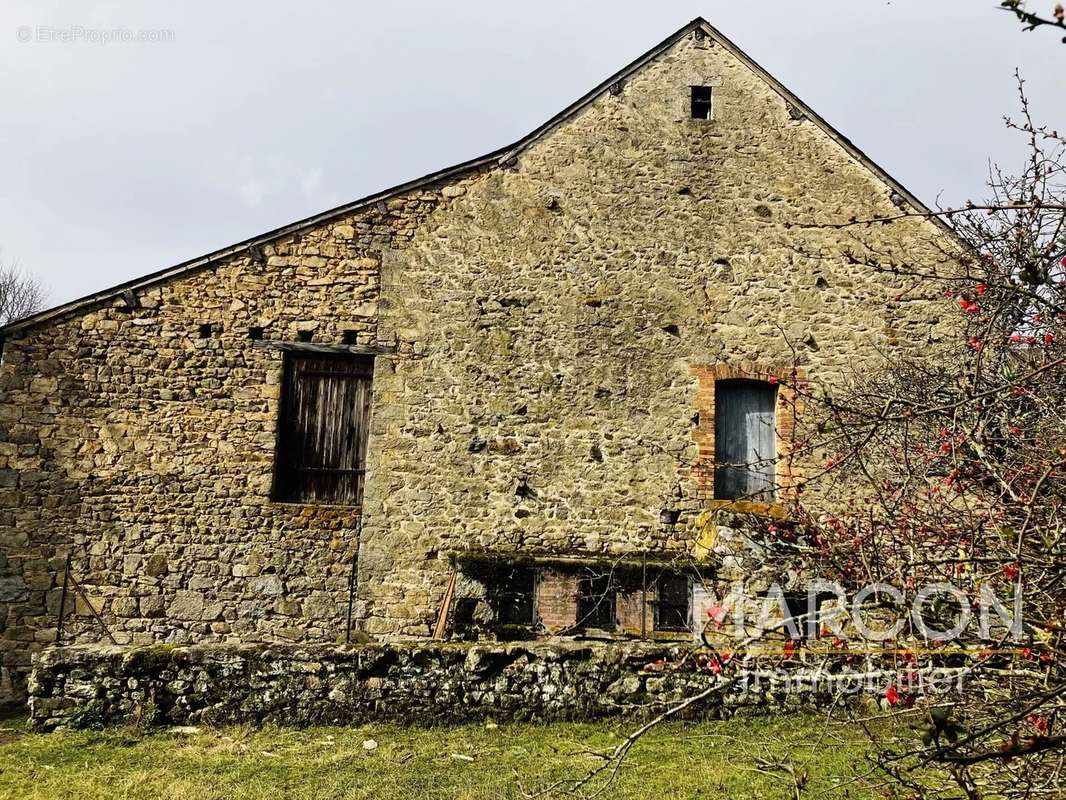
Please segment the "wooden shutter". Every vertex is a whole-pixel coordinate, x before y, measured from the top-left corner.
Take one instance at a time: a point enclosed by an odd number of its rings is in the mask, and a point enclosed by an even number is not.
[[[373,368],[373,358],[368,356],[286,353],[286,359],[279,436],[276,495],[280,501],[358,504],[362,502]]]
[[[716,382],[715,395],[715,497],[719,499],[747,499],[768,501],[774,498],[776,447],[776,387],[764,382],[749,380],[724,380]]]

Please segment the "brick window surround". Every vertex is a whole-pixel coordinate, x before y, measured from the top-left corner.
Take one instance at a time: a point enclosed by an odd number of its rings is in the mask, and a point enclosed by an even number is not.
[[[778,502],[792,497],[796,486],[802,479],[802,472],[793,460],[797,421],[802,413],[802,400],[793,389],[796,383],[806,380],[805,372],[792,366],[777,366],[770,364],[744,362],[733,364],[695,365],[689,368],[698,381],[695,403],[699,417],[692,437],[698,446],[697,459],[691,470],[700,500],[714,501],[715,459],[715,389],[717,381],[740,379],[770,382],[772,378],[778,381],[777,402],[775,420],[777,447],[776,480]]]

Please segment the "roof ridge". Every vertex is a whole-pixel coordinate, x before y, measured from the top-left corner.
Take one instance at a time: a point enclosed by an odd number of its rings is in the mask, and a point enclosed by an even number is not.
[[[919,211],[929,211],[928,207],[835,128],[750,57],[737,45],[701,16],[698,16],[607,78],[538,127],[515,142],[488,153],[382,190],[202,255],[67,302],[0,327],[0,340],[10,334],[80,310],[185,273],[204,268],[254,247],[316,226],[402,193],[433,184],[487,166],[491,168],[507,164],[533,143],[564,122],[623,80],[666,51],[684,36],[699,28],[724,47],[763,80],[788,102],[794,105],[852,156]],[[933,219],[950,231],[941,219]]]

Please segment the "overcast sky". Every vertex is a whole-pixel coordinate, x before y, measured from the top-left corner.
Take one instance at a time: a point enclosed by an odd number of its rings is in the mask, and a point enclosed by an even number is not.
[[[0,23],[0,259],[19,262],[47,283],[52,305],[134,278],[515,141],[697,15],[706,17],[926,202],[956,202],[981,195],[989,158],[1009,166],[1022,158],[1019,140],[1003,129],[1002,116],[1017,109],[1013,70],[1021,68],[1038,118],[1065,129],[1063,95],[1066,48],[1052,32],[1023,33],[993,0],[732,0],[539,0],[534,3],[502,0],[301,2],[190,0],[178,3],[3,0]],[[114,28],[150,41],[100,41]]]

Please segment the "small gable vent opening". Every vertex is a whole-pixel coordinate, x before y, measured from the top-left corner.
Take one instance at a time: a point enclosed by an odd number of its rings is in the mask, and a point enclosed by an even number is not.
[[[198,338],[203,339],[211,338],[213,330],[213,326],[209,323],[204,323],[199,325],[198,332]]]
[[[690,106],[692,119],[711,120],[713,117],[713,91],[711,86],[691,86],[691,102]]]

